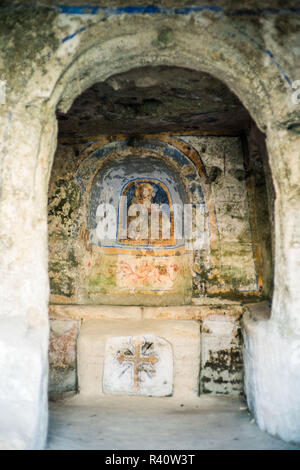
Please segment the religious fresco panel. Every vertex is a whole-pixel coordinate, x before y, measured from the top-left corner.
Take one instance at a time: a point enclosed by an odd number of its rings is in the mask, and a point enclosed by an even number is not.
[[[105,354],[103,377],[103,389],[104,393],[157,396],[168,396],[172,395],[173,387],[173,353],[171,344],[164,339],[153,335],[140,335],[142,336],[122,337],[113,337],[108,339],[106,343]]]

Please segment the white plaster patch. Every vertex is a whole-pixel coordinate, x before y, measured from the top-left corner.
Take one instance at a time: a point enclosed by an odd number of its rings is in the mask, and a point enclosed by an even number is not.
[[[105,354],[103,380],[103,389],[104,393],[114,393],[135,394],[153,396],[167,396],[172,395],[173,387],[173,354],[171,345],[165,339],[152,335],[139,336],[115,337],[109,338],[106,343]]]
[[[243,329],[244,347],[243,352],[245,368],[245,389],[248,405],[260,429],[287,441],[300,443],[300,372],[299,355],[300,337],[295,334],[283,335],[274,320],[266,320],[263,313],[253,307],[250,312],[246,313],[243,318]]]

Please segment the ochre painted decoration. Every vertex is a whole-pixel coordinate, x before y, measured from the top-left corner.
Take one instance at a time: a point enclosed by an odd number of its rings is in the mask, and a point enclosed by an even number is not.
[[[179,265],[173,257],[159,258],[150,259],[149,256],[133,259],[124,255],[122,260],[119,263],[117,267],[117,285],[121,288],[127,287],[129,289],[134,289],[140,286],[148,287],[152,287],[153,290],[169,290],[173,288],[176,277],[179,270]]]

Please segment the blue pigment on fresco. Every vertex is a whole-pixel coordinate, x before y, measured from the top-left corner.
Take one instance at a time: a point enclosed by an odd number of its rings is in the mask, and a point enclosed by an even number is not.
[[[86,14],[93,15],[100,13],[104,14],[107,18],[111,16],[130,15],[136,14],[143,15],[189,15],[193,13],[199,13],[205,11],[209,11],[219,15],[220,19],[232,16],[240,17],[245,16],[295,15],[300,15],[300,8],[286,8],[278,9],[274,8],[262,9],[224,9],[218,6],[214,5],[193,6],[166,8],[153,5],[138,6],[110,7],[99,7],[91,5],[87,6],[67,6],[58,4],[54,7],[62,14],[77,15],[82,15]],[[274,55],[269,49],[266,49],[254,39],[238,28],[236,28],[238,32],[248,38],[250,42],[263,52],[268,55],[279,71],[284,80],[291,86],[292,81],[283,69]],[[73,34],[62,39],[63,43],[73,38],[78,34],[84,31],[87,28],[83,27]]]

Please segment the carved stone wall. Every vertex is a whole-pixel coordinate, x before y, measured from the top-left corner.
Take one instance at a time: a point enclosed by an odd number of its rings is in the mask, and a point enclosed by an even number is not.
[[[56,155],[50,184],[49,199],[49,242],[50,256],[49,269],[52,302],[76,303],[117,303],[114,295],[118,295],[118,304],[160,305],[188,303],[191,297],[201,295],[258,296],[263,294],[263,264],[255,249],[259,244],[255,222],[257,217],[252,188],[249,184],[241,138],[237,136],[212,136],[183,134],[181,135],[141,136],[134,141],[121,136],[113,142],[111,138],[99,138],[88,144],[69,142],[59,145]],[[97,207],[101,204],[111,204],[115,209],[118,222],[120,215],[120,200],[127,185],[147,180],[151,185],[165,185],[173,204],[193,204],[198,211],[197,216],[202,231],[191,247],[181,240],[159,241],[154,244],[134,244],[118,239],[118,227],[116,226],[114,239],[99,241],[97,237]],[[269,217],[259,223],[264,224],[266,233],[270,230]]]

